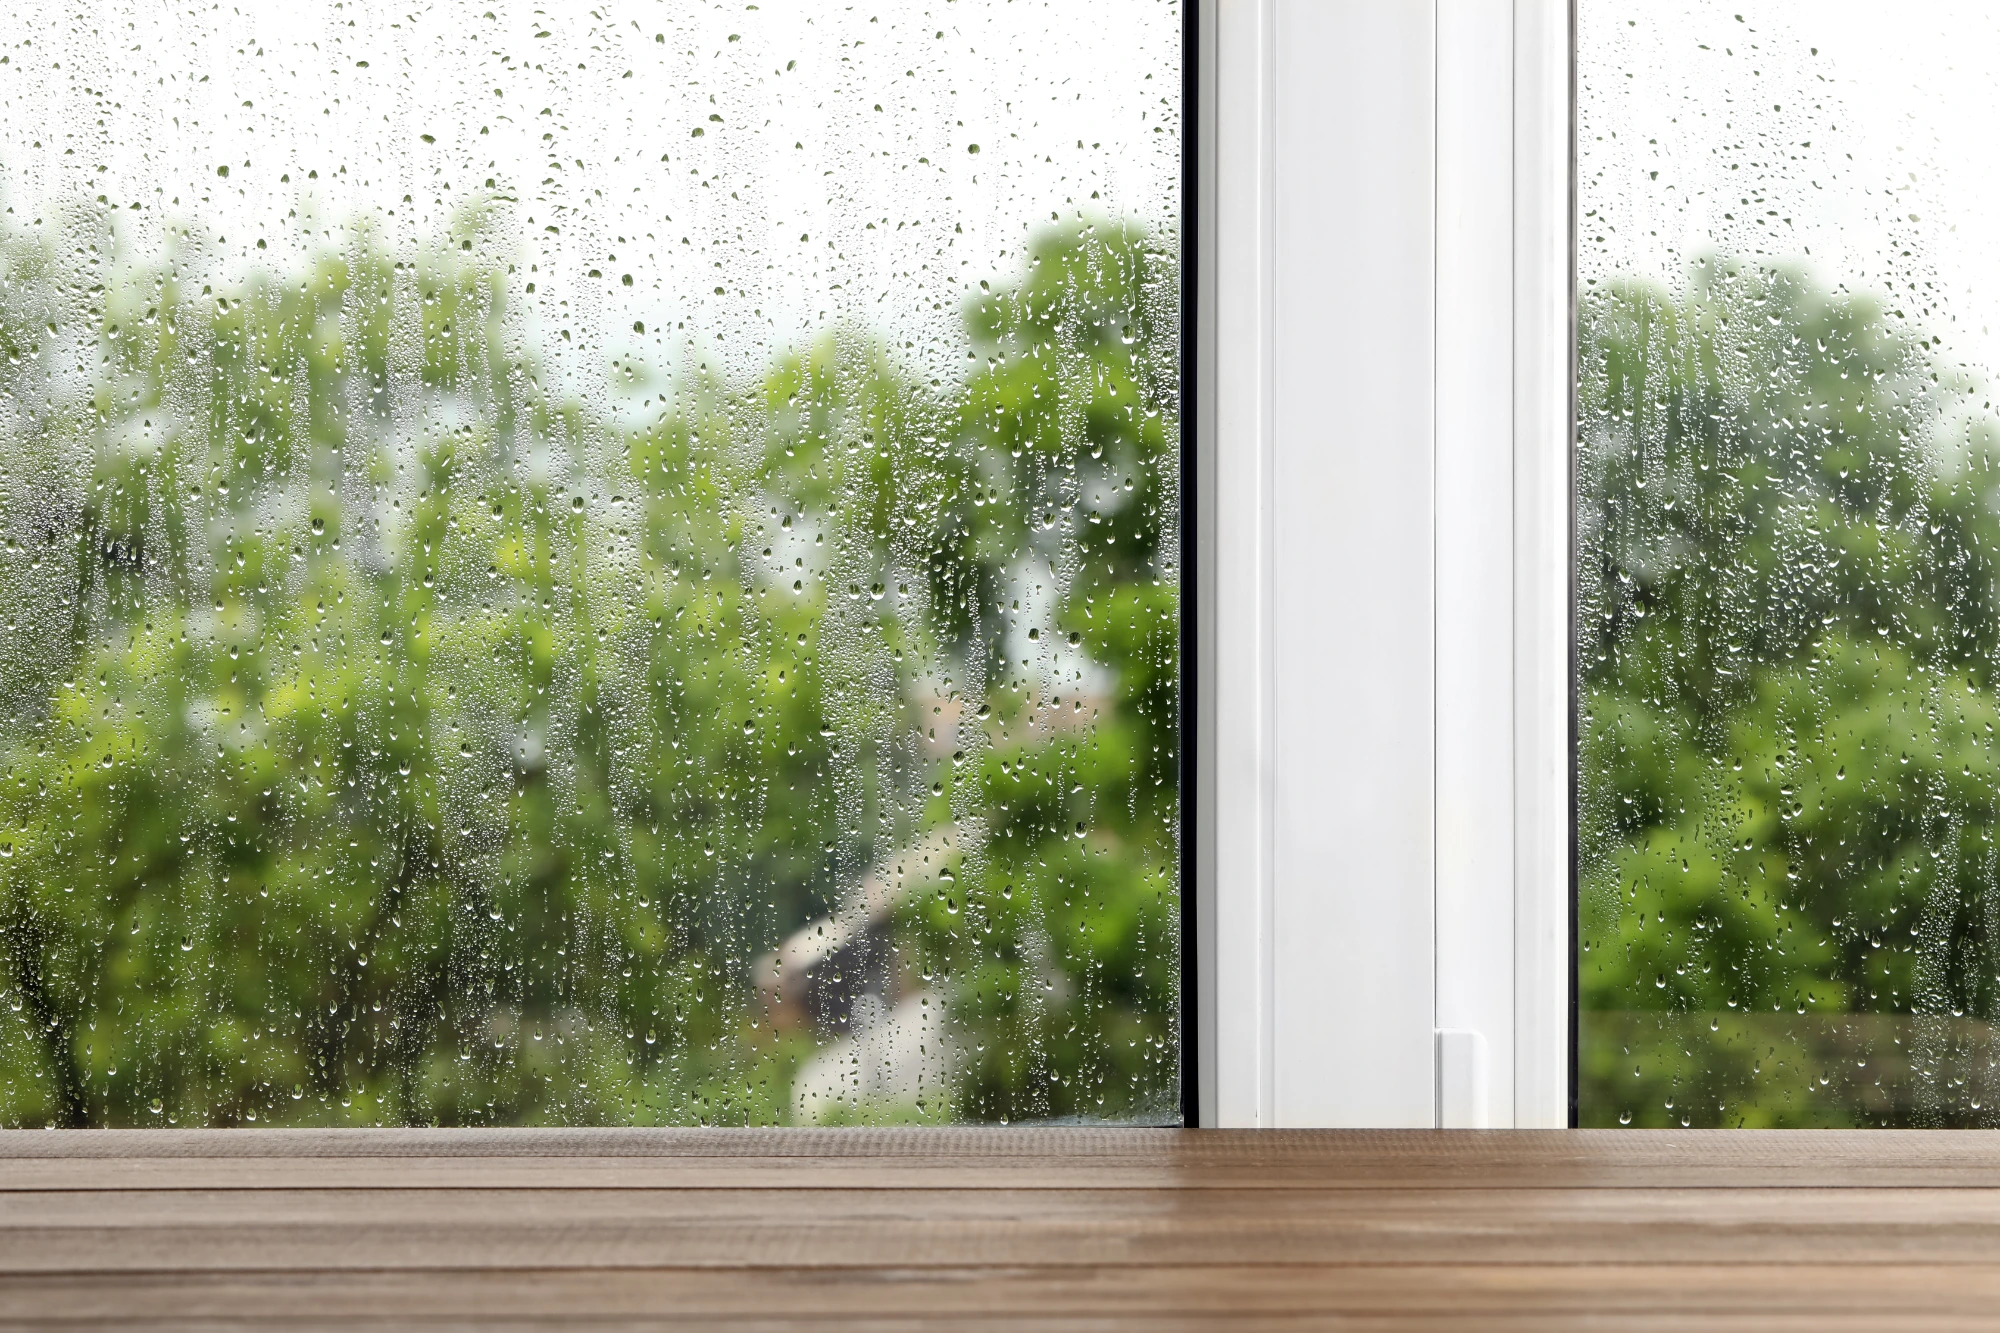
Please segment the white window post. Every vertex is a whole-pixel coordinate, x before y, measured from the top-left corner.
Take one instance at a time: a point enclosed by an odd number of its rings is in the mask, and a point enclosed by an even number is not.
[[[1568,1120],[1570,951],[1569,729],[1570,19],[1565,0],[1213,0],[1202,16],[1197,404],[1200,604],[1197,921],[1201,1123],[1270,1126],[1559,1126]]]

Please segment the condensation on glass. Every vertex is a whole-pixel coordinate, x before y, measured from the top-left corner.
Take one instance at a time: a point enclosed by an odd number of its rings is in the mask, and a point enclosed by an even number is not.
[[[1987,5],[1949,0],[1885,12],[1867,3],[1585,1],[1579,7],[1577,599],[1579,846],[1580,1119],[1587,1125],[1974,1126],[2000,1123],[2000,401],[2000,182],[1986,166],[2000,113],[2000,17]]]
[[[1173,4],[887,0],[877,5],[640,3],[166,7],[113,1],[17,10],[0,53],[0,1125],[759,1123],[1178,1118],[1179,7]]]

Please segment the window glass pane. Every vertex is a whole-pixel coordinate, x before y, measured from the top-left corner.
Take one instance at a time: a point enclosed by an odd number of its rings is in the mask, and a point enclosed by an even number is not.
[[[1178,1118],[1179,10],[1176,4],[886,0],[881,5],[609,3],[167,7],[29,4],[0,53],[0,1125],[719,1123]]]
[[[1992,1125],[2000,1094],[2000,597],[2000,189],[1986,165],[2000,111],[2000,20],[1987,5],[1944,0],[1886,13],[1869,3],[1733,0],[1728,4],[1587,0],[1579,6],[1579,405],[1578,500],[1580,1120],[1587,1125]]]

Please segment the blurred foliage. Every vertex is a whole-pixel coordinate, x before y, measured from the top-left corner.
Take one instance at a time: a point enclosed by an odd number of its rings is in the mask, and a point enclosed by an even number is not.
[[[1632,279],[1598,285],[1580,307],[1579,591],[1580,1118],[1584,1124],[1832,1125],[1992,1123],[2000,1048],[1987,1028],[2000,1008],[2000,753],[2000,421],[1985,382],[1944,362],[1935,343],[1896,302],[1825,290],[1798,271],[1707,258],[1694,265],[1683,295]]]
[[[205,278],[182,255],[124,255],[113,218],[83,209],[0,241],[0,962],[0,1125],[774,1123],[800,1116],[792,1081],[834,1034],[764,1021],[755,960],[928,836],[952,848],[908,876],[885,922],[892,986],[940,1012],[951,1077],[927,1098],[846,1102],[847,1119],[1177,1118],[1177,258],[1135,227],[1098,222],[1043,234],[1019,279],[967,307],[968,382],[930,390],[866,335],[847,330],[782,358],[752,387],[616,367],[628,393],[567,394],[537,356],[499,221],[476,215],[420,253],[360,241],[299,271]]]

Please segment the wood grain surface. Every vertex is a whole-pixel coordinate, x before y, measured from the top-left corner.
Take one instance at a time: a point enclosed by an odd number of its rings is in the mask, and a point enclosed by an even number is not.
[[[951,1130],[74,1131],[0,1133],[0,1327],[472,1327],[1003,1328],[1959,1329],[2000,1327],[2000,1135],[1981,1132],[1264,1132],[1014,1128]]]

